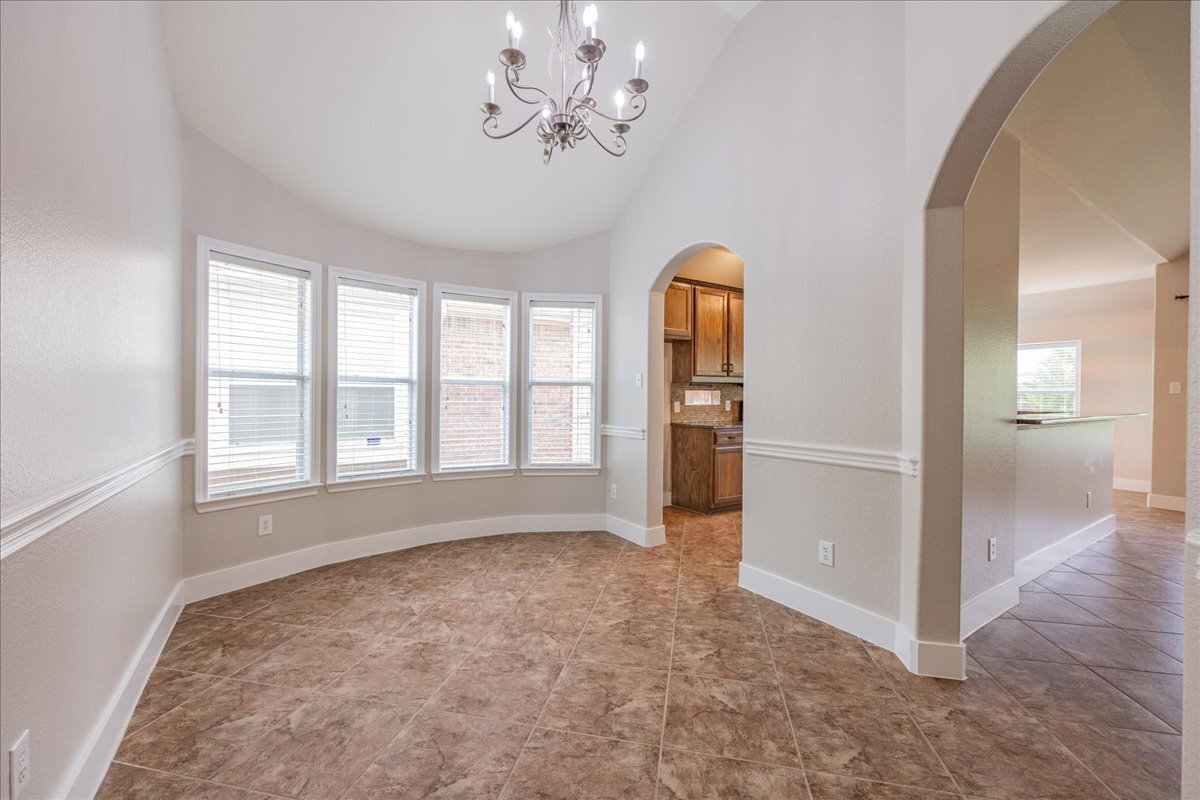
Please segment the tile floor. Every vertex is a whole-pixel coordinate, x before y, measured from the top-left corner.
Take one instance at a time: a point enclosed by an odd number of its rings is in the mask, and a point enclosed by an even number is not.
[[[646,551],[605,533],[519,534],[424,547],[326,567],[192,604],[185,609],[146,688],[98,797],[230,800],[270,797],[352,800],[438,798],[757,798],[818,800],[943,798],[1160,800],[1178,796],[1180,750],[1182,514],[1145,510],[1142,495],[1118,493],[1119,531],[1024,588],[1021,604],[968,640],[970,680],[962,683],[915,678],[889,653],[736,587],[741,515],[700,516],[668,509],[668,544]]]

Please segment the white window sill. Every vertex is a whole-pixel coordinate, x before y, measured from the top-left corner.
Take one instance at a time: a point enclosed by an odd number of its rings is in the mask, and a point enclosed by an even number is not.
[[[549,466],[545,467],[531,466],[526,466],[521,468],[521,472],[523,476],[539,477],[548,476],[595,476],[600,474],[601,470],[599,467],[563,467]]]
[[[364,489],[381,488],[417,484],[422,483],[425,478],[425,473],[408,473],[406,474],[383,478],[336,481],[326,483],[326,490],[330,493],[338,493],[354,491]]]
[[[200,513],[206,513],[305,497],[316,495],[321,487],[321,483],[313,483],[297,486],[293,486],[282,489],[259,492],[248,494],[242,494],[195,501],[195,508]]]
[[[501,469],[464,470],[454,471],[436,471],[431,474],[432,480],[436,482],[460,480],[511,477],[515,475],[515,469],[511,468]]]

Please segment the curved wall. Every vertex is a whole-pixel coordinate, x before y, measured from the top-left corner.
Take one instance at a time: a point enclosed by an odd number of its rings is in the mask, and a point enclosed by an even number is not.
[[[607,289],[608,237],[598,234],[525,255],[450,250],[420,245],[343,222],[300,199],[194,130],[184,128],[184,274],[183,415],[188,430],[194,423],[195,236],[203,235],[335,266],[401,276],[426,281],[521,291],[605,293]],[[193,576],[308,548],[363,536],[453,522],[519,516],[604,514],[604,475],[493,478],[421,483],[330,494],[323,489],[315,496],[198,514],[191,500],[191,458],[185,466],[186,501],[183,575]],[[274,515],[274,535],[259,538],[256,533],[258,515]]]

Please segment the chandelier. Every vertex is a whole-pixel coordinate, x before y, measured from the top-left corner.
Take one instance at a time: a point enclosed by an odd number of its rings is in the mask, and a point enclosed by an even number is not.
[[[543,145],[543,162],[548,164],[556,147],[564,151],[589,137],[610,155],[621,157],[626,151],[625,134],[629,132],[632,123],[641,117],[646,108],[645,93],[650,85],[642,76],[645,47],[638,41],[635,51],[634,74],[615,95],[615,117],[600,111],[592,94],[597,69],[607,47],[596,34],[597,9],[590,3],[583,11],[581,29],[573,0],[559,0],[557,23],[550,12],[546,27],[552,41],[548,67],[550,80],[547,89],[521,82],[522,71],[527,65],[525,53],[519,48],[523,28],[510,11],[507,15],[508,45],[498,53],[505,82],[516,101],[534,107],[532,115],[508,132],[499,131],[500,106],[495,101],[495,74],[487,72],[488,100],[480,105],[485,117],[481,130],[491,139],[505,139],[524,129],[536,120],[535,136]],[[607,144],[593,130],[593,120],[610,121],[611,142]],[[628,103],[629,116],[624,115]]]

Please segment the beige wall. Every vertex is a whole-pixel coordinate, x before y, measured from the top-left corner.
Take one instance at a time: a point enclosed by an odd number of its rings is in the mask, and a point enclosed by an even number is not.
[[[0,501],[5,515],[115,469],[180,439],[180,229],[181,171],[178,123],[165,65],[158,8],[154,3],[5,3],[0,6],[0,212],[2,219],[0,406]],[[22,729],[30,730],[32,777],[24,798],[66,798],[80,758],[180,576],[180,469],[175,463],[3,559],[0,577],[0,797],[9,798],[8,750]]]
[[[679,278],[697,280],[720,285],[740,288],[744,287],[744,265],[741,258],[734,253],[726,249],[715,247],[702,250],[684,262],[675,275]]]
[[[1019,258],[1021,149],[1015,137],[1003,132],[990,150],[966,203],[964,222],[964,267],[963,272],[964,338],[963,436],[962,603],[966,603],[1011,577],[1014,562],[1016,429],[1009,421],[1015,414],[1018,262]],[[997,537],[998,557],[989,561],[989,538]]]
[[[1154,325],[1153,442],[1151,480],[1151,504],[1182,510],[1185,493],[1186,464],[1188,324],[1189,301],[1174,299],[1176,295],[1188,294],[1189,274],[1189,259],[1187,255],[1175,261],[1157,266],[1155,282]],[[1169,394],[1169,383],[1180,383],[1180,394]]]
[[[1109,516],[1112,512],[1111,484],[1113,441],[1113,421],[1057,426],[1023,426],[1017,433],[1016,514],[1015,559],[1020,561]],[[1092,494],[1089,505],[1087,492]]]
[[[184,267],[185,271],[184,420],[189,431],[194,424],[194,392],[195,236],[203,235],[335,266],[391,274],[414,279],[511,290],[604,293],[607,288],[608,236],[600,234],[528,254],[497,254],[423,246],[340,221],[295,196],[189,127],[184,133]],[[338,540],[440,523],[514,515],[604,512],[604,477],[515,477],[433,482],[332,494],[322,491],[315,496],[199,514],[189,500],[185,514],[184,575],[191,576]],[[272,513],[275,533],[268,537],[256,536],[257,516]],[[431,438],[426,417],[426,443]]]
[[[1019,338],[1022,343],[1076,340],[1081,341],[1081,410],[1083,414],[1152,412],[1154,280],[1145,279],[1021,296],[1019,307]],[[1115,421],[1114,484],[1119,488],[1148,492],[1150,480],[1152,419],[1148,416]]]

